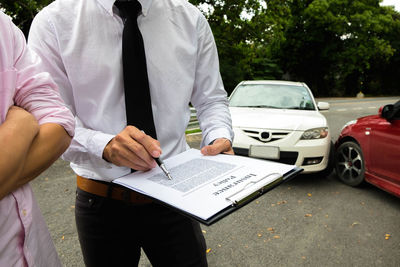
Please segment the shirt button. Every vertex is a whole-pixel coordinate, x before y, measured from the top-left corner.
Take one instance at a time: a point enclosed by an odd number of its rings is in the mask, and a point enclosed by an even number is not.
[[[25,217],[27,214],[27,213],[26,209],[24,209],[23,208],[22,213]]]

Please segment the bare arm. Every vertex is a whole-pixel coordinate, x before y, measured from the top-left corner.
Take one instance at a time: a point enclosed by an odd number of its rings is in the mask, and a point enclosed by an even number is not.
[[[33,141],[31,145],[28,153],[23,171],[20,177],[18,187],[30,181],[39,175],[54,163],[68,147],[71,141],[71,137],[68,134],[63,127],[58,124],[52,123],[47,123],[40,126],[39,132]]]
[[[70,143],[71,138],[67,133],[62,126],[54,123],[47,123],[37,127],[38,131],[30,141],[26,134],[21,133],[28,132],[26,122],[21,126],[18,130],[14,130],[14,137],[8,133],[9,140],[1,140],[1,146],[6,145],[10,147],[10,151],[13,156],[1,155],[1,160],[0,171],[1,175],[0,182],[0,199],[11,192],[30,181],[36,177],[47,168],[66,150]],[[6,133],[11,130],[4,127]],[[4,132],[0,131],[1,135]],[[5,122],[1,127],[6,124]]]
[[[3,124],[0,125],[0,145],[1,149],[0,158],[0,200],[9,193],[13,191],[15,182],[20,176],[23,171],[29,149],[36,135],[38,134],[39,128],[37,121],[31,114],[21,108],[13,106],[8,111],[6,119]]]

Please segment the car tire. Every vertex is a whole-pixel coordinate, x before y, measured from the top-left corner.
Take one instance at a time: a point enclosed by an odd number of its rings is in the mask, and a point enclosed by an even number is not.
[[[362,151],[359,145],[353,141],[349,141],[341,144],[336,151],[335,162],[335,167],[336,173],[339,179],[344,183],[351,186],[358,186],[364,183],[365,163]]]

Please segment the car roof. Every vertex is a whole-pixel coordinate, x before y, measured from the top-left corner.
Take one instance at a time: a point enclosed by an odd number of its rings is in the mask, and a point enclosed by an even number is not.
[[[251,80],[247,81],[243,81],[240,83],[241,85],[252,84],[271,84],[288,85],[305,86],[305,84],[301,82],[286,81],[280,80]]]

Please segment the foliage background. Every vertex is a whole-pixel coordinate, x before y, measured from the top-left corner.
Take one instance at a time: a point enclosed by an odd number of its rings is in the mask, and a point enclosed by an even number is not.
[[[367,95],[400,95],[400,14],[391,7],[380,7],[381,0],[190,0],[190,2],[199,7],[208,20],[213,31],[220,57],[221,73],[226,89],[230,93],[241,80],[264,79],[277,79],[302,81],[308,84],[316,96],[354,96],[361,91]],[[0,8],[12,17],[15,22],[27,36],[32,19],[36,13],[53,0],[0,0]]]

